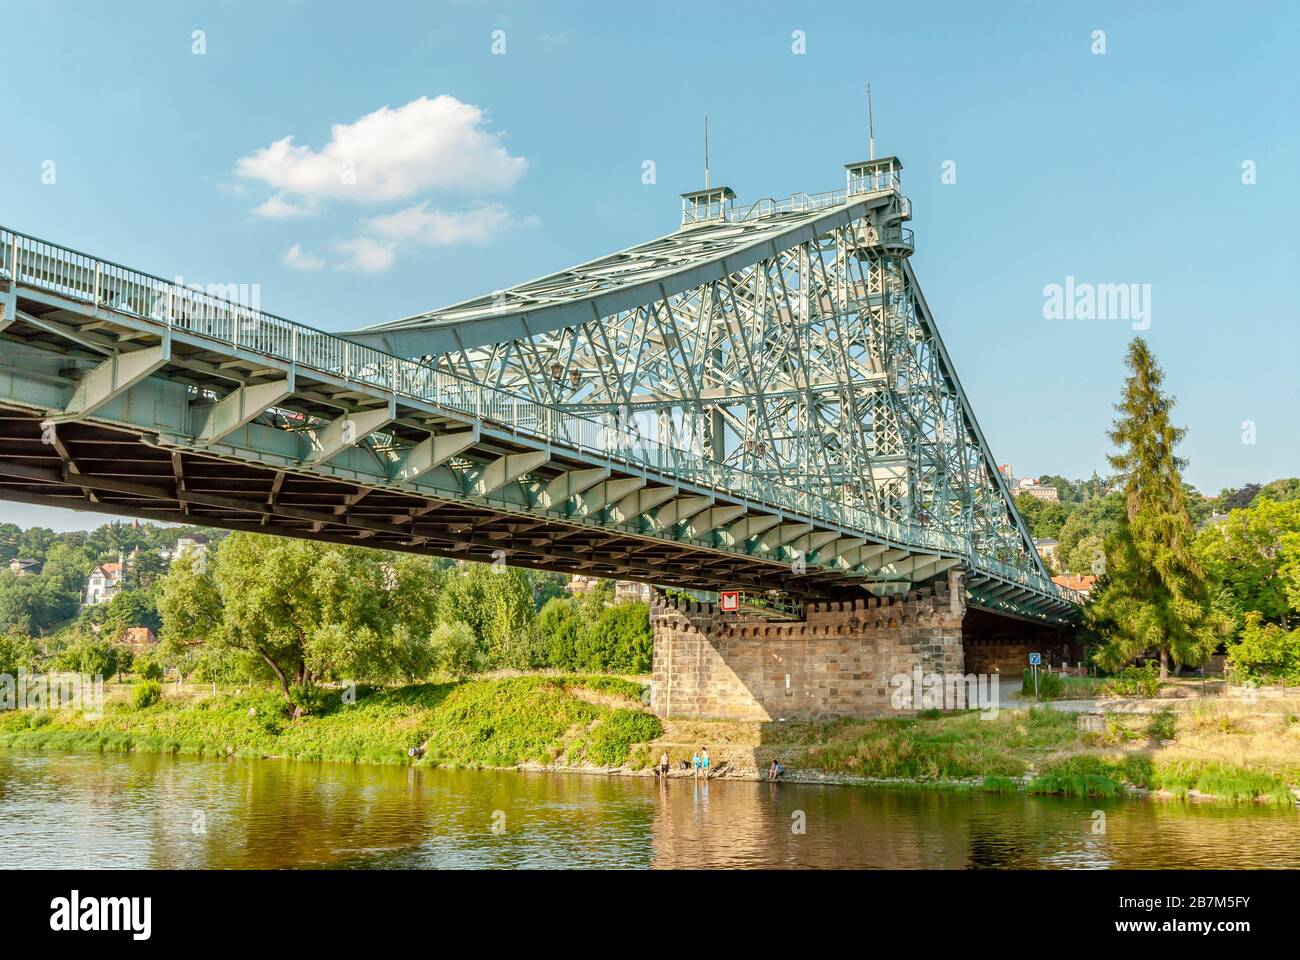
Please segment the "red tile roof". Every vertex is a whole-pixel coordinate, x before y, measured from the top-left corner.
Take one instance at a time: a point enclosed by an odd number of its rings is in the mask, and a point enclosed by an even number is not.
[[[1100,577],[1093,575],[1058,575],[1052,577],[1052,581],[1060,586],[1075,590],[1086,591],[1090,590]]]
[[[130,644],[135,645],[143,643],[152,643],[154,640],[154,633],[149,627],[132,627],[126,629],[124,636],[125,641]]]

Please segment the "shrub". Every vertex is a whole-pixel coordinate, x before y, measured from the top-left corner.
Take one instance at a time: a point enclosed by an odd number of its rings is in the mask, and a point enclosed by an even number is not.
[[[651,668],[653,641],[648,605],[642,602],[618,603],[603,610],[595,621],[582,630],[577,640],[575,651],[578,669],[605,672],[638,674],[648,672]]]
[[[1103,696],[1135,696],[1150,698],[1155,696],[1159,687],[1159,677],[1157,665],[1149,662],[1145,667],[1129,666],[1115,676],[1107,679],[1101,685],[1099,691]]]
[[[304,714],[318,714],[323,713],[329,698],[328,693],[321,687],[313,683],[297,683],[290,686],[290,701],[297,710]]]
[[[6,633],[0,633],[0,674],[16,676],[20,669],[32,670],[36,666],[37,654],[35,643],[23,633],[13,630]]]
[[[1141,735],[1130,727],[1126,717],[1118,714],[1108,714],[1105,719],[1106,727],[1106,736],[1109,741],[1115,743],[1133,742],[1141,739]]]
[[[1063,685],[1061,675],[1039,669],[1037,680],[1037,700],[1052,700],[1059,699],[1063,692]],[[1025,668],[1022,691],[1025,696],[1031,696],[1036,688],[1032,668]]]
[[[391,649],[390,658],[392,666],[400,677],[407,682],[413,682],[426,678],[435,667],[433,650],[430,645],[428,633],[411,628],[408,624],[400,623],[394,627],[389,641]]]
[[[1176,716],[1172,710],[1166,709],[1152,715],[1147,730],[1148,735],[1152,740],[1164,741],[1176,739]]]
[[[1239,641],[1229,646],[1228,655],[1234,678],[1269,682],[1300,683],[1300,630],[1287,631],[1276,624],[1262,622],[1259,612],[1253,611],[1246,615],[1246,623]]]
[[[82,637],[59,653],[55,659],[55,668],[61,671],[74,672],[92,676],[110,677],[118,671],[118,656],[121,651],[112,644],[87,637]]]
[[[581,622],[577,604],[571,598],[553,598],[547,601],[538,615],[535,626],[544,665],[557,669],[569,671],[578,669],[576,648],[581,627]]]
[[[597,724],[586,745],[585,754],[589,762],[605,766],[616,766],[626,761],[633,746],[650,741],[661,735],[663,727],[655,716],[640,711],[624,709],[616,709]]]
[[[163,679],[163,668],[157,661],[152,658],[145,658],[139,662],[136,666],[137,671],[143,680],[160,681]]]
[[[429,639],[430,660],[435,670],[457,679],[462,679],[483,669],[485,657],[478,643],[473,630],[467,623],[459,622],[439,624],[432,632]]]
[[[133,702],[136,709],[143,710],[159,702],[162,694],[161,684],[156,680],[149,679],[142,682],[136,687],[133,693]]]

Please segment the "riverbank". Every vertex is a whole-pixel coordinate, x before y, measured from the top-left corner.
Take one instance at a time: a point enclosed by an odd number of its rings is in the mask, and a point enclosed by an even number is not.
[[[1146,713],[1115,712],[1085,724],[1076,712],[1046,707],[1000,711],[995,717],[974,711],[955,714],[923,713],[913,717],[819,722],[746,723],[667,721],[665,735],[642,751],[655,757],[666,747],[674,761],[697,743],[707,745],[723,776],[762,777],[772,759],[779,759],[793,781],[1088,796],[1116,796],[1128,793],[1164,797],[1294,805],[1300,797],[1300,702],[1283,700],[1246,705],[1222,698],[1207,699],[1163,706]]]
[[[292,721],[278,695],[262,691],[170,690],[158,704],[138,709],[130,703],[131,684],[112,685],[102,716],[90,717],[73,710],[11,712],[0,716],[0,747],[25,750],[85,750],[452,767],[545,769],[554,771],[651,776],[661,754],[669,753],[673,778],[693,775],[681,766],[699,746],[710,750],[714,778],[762,780],[772,759],[780,759],[790,781],[1092,796],[1136,794],[1292,805],[1300,782],[1300,702],[1277,700],[1248,705],[1214,696],[1145,713],[1111,713],[1087,730],[1074,712],[1045,708],[952,714],[925,713],[912,717],[814,722],[661,721],[644,708],[640,682],[607,676],[528,675],[331,694],[316,713]]]
[[[169,693],[157,704],[135,709],[123,689],[111,689],[100,717],[71,710],[21,711],[0,715],[0,747],[41,750],[134,751],[220,757],[270,758],[353,763],[402,764],[413,762],[408,751],[417,750],[416,762],[449,766],[507,767],[527,763],[606,767],[624,764],[633,746],[660,735],[660,722],[642,709],[640,684],[607,676],[520,676],[453,683],[331,692],[317,711],[293,721],[282,698],[272,692],[240,691],[208,693],[202,688]]]

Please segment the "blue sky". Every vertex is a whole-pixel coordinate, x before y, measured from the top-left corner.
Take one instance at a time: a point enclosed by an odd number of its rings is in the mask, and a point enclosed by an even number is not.
[[[714,183],[729,183],[744,201],[841,187],[843,164],[866,156],[864,82],[873,81],[878,153],[901,156],[917,239],[913,265],[994,454],[1021,474],[1104,472],[1111,407],[1120,387],[1130,320],[1044,319],[1044,286],[1076,282],[1150,284],[1150,328],[1144,332],[1165,367],[1186,437],[1187,478],[1205,491],[1300,474],[1298,270],[1300,217],[1300,69],[1293,58],[1300,17],[1294,4],[958,3],[879,5],[744,3],[131,3],[129,18],[118,5],[5,3],[5,149],[0,150],[0,223],[187,283],[257,283],[262,309],[336,331],[401,317],[509,285],[674,229],[680,191],[702,186],[701,117],[710,115]],[[97,525],[100,517],[3,504],[4,519],[69,528]],[[325,172],[343,155],[362,156],[350,191]],[[656,183],[642,184],[643,161],[655,161]],[[493,54],[494,31],[504,31],[505,53]],[[1243,443],[1244,421],[1254,423],[1254,443]]]

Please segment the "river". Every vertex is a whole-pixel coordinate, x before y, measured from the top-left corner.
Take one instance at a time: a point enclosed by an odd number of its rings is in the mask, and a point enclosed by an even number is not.
[[[49,754],[0,751],[0,867],[86,868],[758,868],[1300,868],[1300,815],[1294,810],[1129,799],[1106,801],[915,790],[716,781],[711,783],[561,774],[359,766],[260,760],[213,760],[151,755]]]

